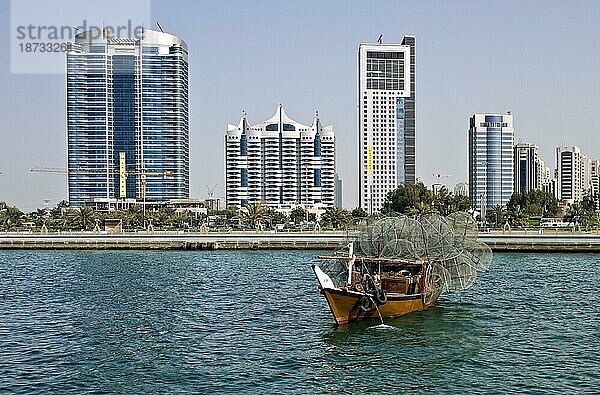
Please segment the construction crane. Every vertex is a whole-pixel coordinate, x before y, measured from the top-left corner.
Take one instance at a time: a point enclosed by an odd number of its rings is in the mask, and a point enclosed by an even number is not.
[[[208,185],[206,185],[208,192],[208,199],[213,199],[214,195],[214,191],[217,186],[217,184],[215,184],[211,187]]]
[[[126,180],[128,176],[141,176],[142,192],[142,197],[144,201],[143,207],[145,212],[146,186],[146,177],[151,176],[161,176],[165,178],[172,176],[172,171],[151,171],[145,170],[144,164],[142,164],[142,170],[126,170],[125,153],[121,152],[119,155],[119,170],[102,169],[94,168],[74,168],[70,169],[66,168],[42,167],[35,167],[30,169],[29,171],[56,174],[96,174],[119,175],[119,198],[126,199]]]
[[[161,176],[165,178],[172,176],[172,172],[168,171],[162,172],[148,171],[143,169],[140,171],[124,170],[124,162],[119,171],[103,169],[96,169],[92,168],[88,169],[82,168],[69,169],[65,168],[35,167],[29,170],[33,172],[38,172],[56,174],[97,174],[120,175],[120,198],[126,198],[126,182],[127,176],[134,176],[138,175],[141,176],[142,186],[142,192],[143,198],[145,198],[146,190],[146,177],[151,176]]]

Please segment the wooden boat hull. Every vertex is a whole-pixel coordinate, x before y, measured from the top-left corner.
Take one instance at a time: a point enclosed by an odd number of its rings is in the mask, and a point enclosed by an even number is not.
[[[344,324],[370,318],[378,318],[379,316],[377,309],[367,312],[362,311],[359,306],[361,298],[365,295],[355,292],[347,291],[340,289],[334,289],[330,288],[321,290],[326,298],[335,319],[338,324]],[[416,311],[420,311],[432,304],[425,305],[421,294],[409,295],[398,295],[388,294],[388,299],[386,303],[378,306],[379,312],[383,318],[389,318],[398,317]]]

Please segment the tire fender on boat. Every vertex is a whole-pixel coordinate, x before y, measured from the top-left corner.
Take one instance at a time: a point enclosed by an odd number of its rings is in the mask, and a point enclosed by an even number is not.
[[[374,293],[374,297],[376,302],[380,305],[382,305],[386,303],[387,301],[387,294],[381,289],[377,289]]]
[[[359,310],[363,311],[364,312],[369,312],[375,309],[375,304],[370,296],[366,295],[365,295],[359,300],[358,305]]]

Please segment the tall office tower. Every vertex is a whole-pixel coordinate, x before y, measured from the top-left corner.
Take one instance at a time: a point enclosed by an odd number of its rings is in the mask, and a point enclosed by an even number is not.
[[[505,206],[509,201],[514,189],[514,152],[513,148],[514,140],[513,116],[509,113],[503,115],[499,114],[475,114],[470,118],[469,139],[469,186],[470,196],[473,208],[483,213],[495,206]]]
[[[335,173],[335,206],[341,208],[343,207],[342,200],[343,202],[343,184],[341,179],[338,174],[339,173]]]
[[[457,196],[469,196],[469,184],[465,182],[460,182],[455,185],[454,191],[454,195]]]
[[[67,108],[69,201],[72,206],[80,206],[95,199],[145,199],[149,201],[163,201],[173,199],[189,198],[188,56],[187,46],[183,40],[170,34],[144,29],[141,38],[112,38],[107,30],[98,35],[95,31],[82,32],[76,35],[74,43],[70,43],[67,54]]]
[[[405,182],[415,183],[415,89],[416,85],[415,66],[415,36],[405,36],[401,44],[360,44],[358,51],[358,86],[359,164],[359,205],[369,213],[379,211],[382,207],[388,192],[392,191]]]
[[[575,146],[568,147],[560,146],[556,150],[556,172],[557,176],[556,195],[557,199],[573,202],[582,200],[582,193],[581,188],[582,184],[581,161],[581,153],[579,147]]]
[[[540,161],[538,148],[535,144],[519,143],[514,146],[514,192],[525,193],[535,189],[540,189],[539,178],[538,174]]]
[[[229,123],[225,141],[226,193],[227,205],[240,206],[263,202],[272,207],[287,207],[300,204],[306,206],[312,206],[319,203],[332,208],[335,203],[335,140],[332,126],[323,126],[317,115],[311,125],[304,125],[293,120],[286,115],[280,104],[274,116],[260,124],[250,125],[244,115],[236,126]]]

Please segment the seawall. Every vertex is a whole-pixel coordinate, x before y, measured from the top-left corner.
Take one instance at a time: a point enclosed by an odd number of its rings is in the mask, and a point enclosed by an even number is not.
[[[142,250],[146,249],[169,250],[211,250],[234,249],[310,249],[314,250],[329,249],[336,249],[346,244],[347,237],[345,233],[336,232],[316,233],[237,232],[233,233],[173,233],[137,234],[133,233],[115,234],[55,234],[51,235],[29,234],[0,234],[0,249],[107,249]]]
[[[21,233],[0,233],[0,250],[17,249],[37,249],[41,250],[78,249],[84,250],[92,249],[155,250],[212,250],[235,249],[264,249],[275,250],[296,249],[319,250],[334,250],[346,245],[348,238],[347,232],[296,233],[276,232],[189,233],[164,232],[151,234],[130,233],[118,234],[100,234],[86,233],[54,234],[48,235]],[[558,233],[546,234],[528,233],[515,231],[510,233],[480,233],[479,240],[488,244],[493,251],[498,252],[506,251],[517,252],[600,252],[600,235],[585,233]]]

